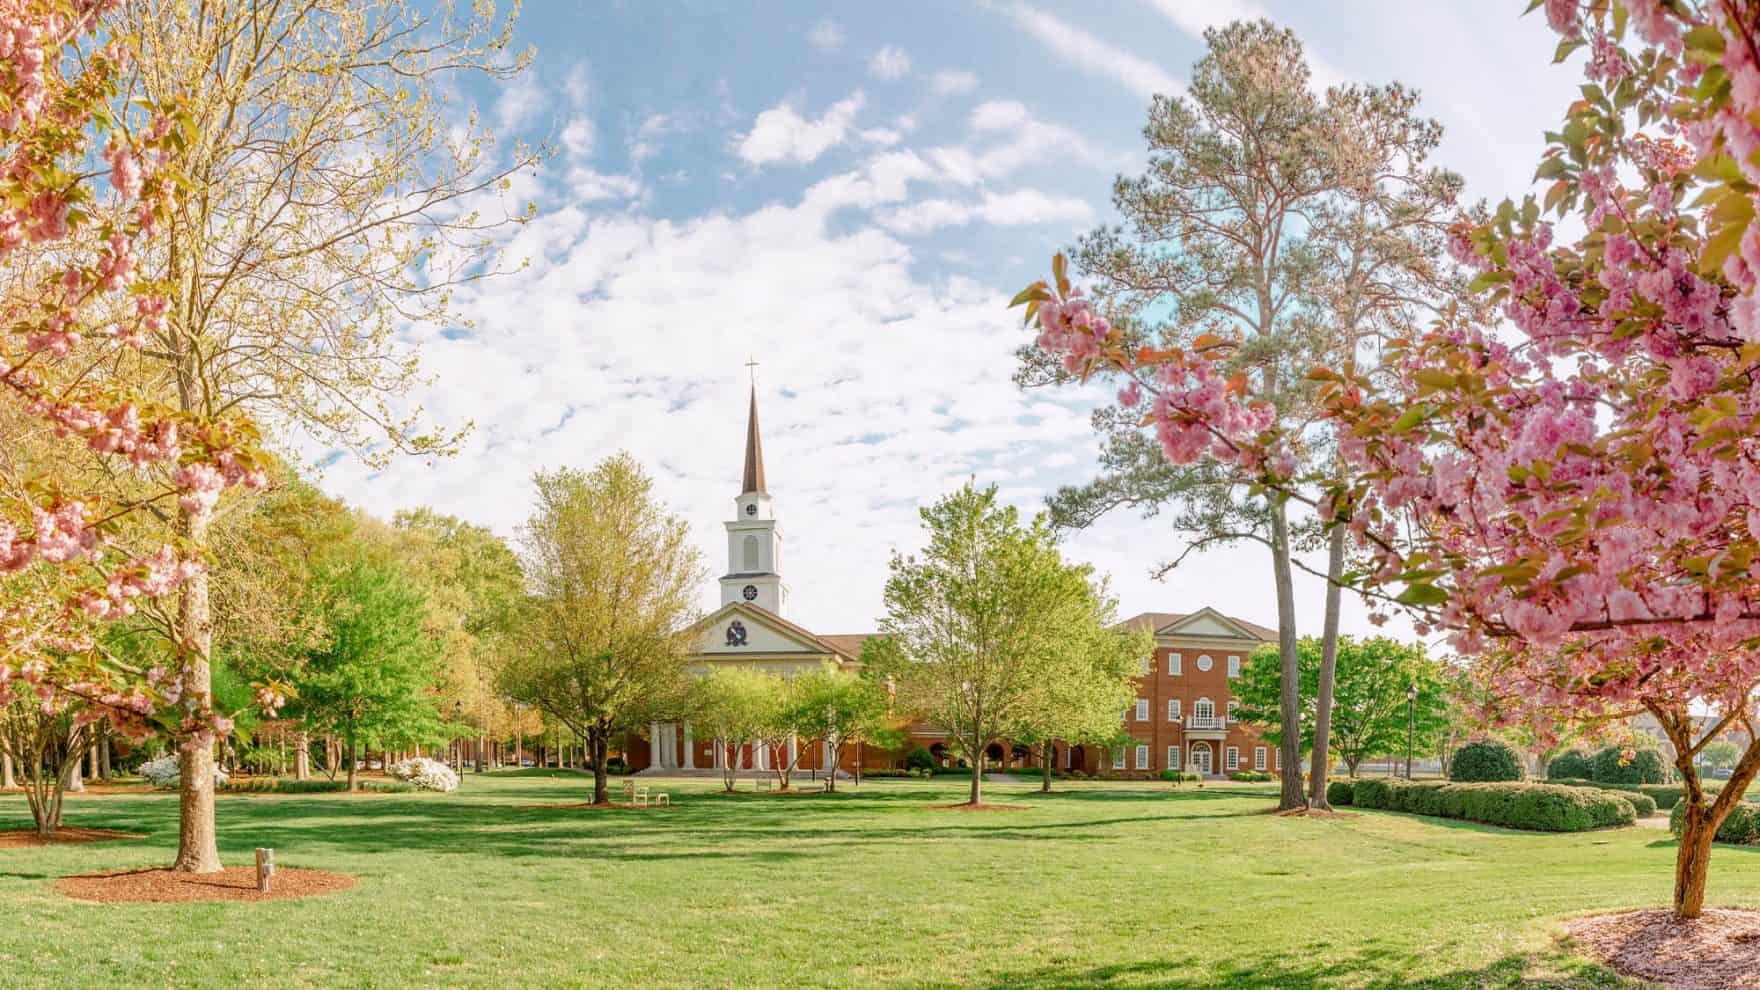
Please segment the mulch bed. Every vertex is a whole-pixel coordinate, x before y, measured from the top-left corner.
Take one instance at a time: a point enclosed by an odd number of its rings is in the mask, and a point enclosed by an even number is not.
[[[1583,954],[1632,977],[1664,983],[1677,990],[1722,990],[1760,985],[1760,910],[1707,908],[1699,919],[1677,923],[1670,910],[1648,910],[1590,916],[1567,922],[1566,931]]]
[[[1031,806],[1004,804],[986,803],[975,805],[968,803],[958,803],[930,806],[931,810],[977,811],[1024,811],[1033,810]]]
[[[184,873],[158,868],[111,871],[64,877],[54,883],[56,889],[73,899],[101,903],[140,902],[166,903],[208,901],[236,901],[249,902],[303,898],[339,892],[354,887],[358,881],[351,876],[314,870],[279,868],[275,871],[268,894],[258,891],[255,867],[234,867],[210,874]]]
[[[650,810],[660,806],[651,804],[646,806],[632,803],[612,802],[605,804],[597,804],[590,802],[522,804],[514,807],[525,809],[537,809],[554,810],[558,809],[571,810]]]
[[[1354,813],[1346,813],[1328,809],[1296,808],[1297,809],[1280,810],[1272,809],[1275,814],[1280,817],[1306,817],[1318,819],[1343,819],[1361,817]]]
[[[52,837],[46,840],[40,837],[34,829],[24,829],[0,831],[0,849],[35,847],[49,845],[90,843],[119,840],[135,840],[147,838],[144,834],[109,829],[62,826]]]

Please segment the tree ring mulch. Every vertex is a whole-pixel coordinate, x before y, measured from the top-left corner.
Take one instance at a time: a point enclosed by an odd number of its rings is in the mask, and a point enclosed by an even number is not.
[[[1034,809],[1030,806],[990,803],[972,804],[968,802],[960,803],[929,806],[933,810],[978,811],[1027,811]]]
[[[651,810],[664,807],[669,809],[670,805],[642,805],[634,803],[612,802],[597,804],[590,802],[573,802],[571,803],[552,803],[524,804],[513,806],[522,809],[561,810]]]
[[[90,843],[121,840],[137,840],[147,838],[145,834],[111,829],[62,826],[55,834],[46,839],[39,836],[35,829],[23,829],[0,831],[0,849],[36,847],[49,845]]]
[[[352,876],[315,870],[276,868],[268,894],[258,890],[256,870],[254,866],[228,868],[216,873],[201,874],[178,872],[163,868],[146,868],[110,871],[63,877],[55,881],[54,888],[72,899],[96,903],[232,901],[249,902],[304,898],[334,893],[352,888],[358,883]]]
[[[1699,919],[1678,922],[1670,910],[1660,909],[1596,915],[1575,919],[1566,924],[1566,932],[1582,953],[1626,975],[1662,983],[1676,990],[1716,990],[1755,986],[1755,977],[1760,971],[1760,910],[1707,908]]]

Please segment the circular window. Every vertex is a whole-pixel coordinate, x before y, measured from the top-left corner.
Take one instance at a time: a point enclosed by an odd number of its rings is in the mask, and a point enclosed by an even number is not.
[[[757,511],[757,505],[754,503],[748,503],[745,508],[745,511],[748,516],[755,516]]]
[[[758,595],[758,589],[753,585],[746,585],[743,589],[742,594],[744,599],[749,602],[754,601]]]
[[[1208,671],[1212,669],[1213,663],[1212,659],[1207,655],[1200,655],[1195,662],[1199,671]]]

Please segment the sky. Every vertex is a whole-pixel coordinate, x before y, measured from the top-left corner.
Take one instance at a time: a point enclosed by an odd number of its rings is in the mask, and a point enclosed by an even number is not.
[[[461,89],[503,139],[550,143],[556,153],[511,191],[536,203],[538,215],[504,245],[519,271],[475,286],[458,300],[470,326],[412,328],[406,336],[433,382],[415,396],[438,424],[475,426],[457,455],[376,468],[309,449],[325,489],[380,516],[424,504],[512,535],[529,512],[532,471],[591,464],[624,449],[655,475],[658,494],[690,524],[707,566],[702,608],[719,605],[715,577],[727,570],[723,529],[740,487],[748,385],[755,375],[768,480],[784,540],[780,570],[791,591],[786,617],[822,634],[876,629],[890,555],[922,546],[918,509],[973,478],[1030,513],[1057,487],[1090,479],[1098,447],[1088,421],[1097,393],[1022,391],[1013,384],[1014,350],[1029,339],[1006,301],[1083,232],[1116,219],[1108,195],[1115,175],[1139,173],[1146,160],[1141,132],[1152,93],[1180,93],[1209,26],[1262,15],[1294,29],[1304,41],[1317,84],[1400,81],[1423,93],[1422,110],[1446,127],[1437,162],[1464,175],[1471,200],[1525,193],[1543,141],[1576,92],[1578,69],[1549,64],[1556,38],[1518,3],[1256,3],[1234,0],[901,4],[527,1],[515,41],[536,56],[519,78]],[[1066,553],[1108,575],[1122,614],[1212,608],[1266,625],[1276,624],[1268,553],[1256,543],[1194,555],[1161,581],[1150,572],[1184,547],[1166,522],[1120,514],[1067,538]],[[1319,632],[1323,587],[1309,578],[1297,586],[1298,631]],[[1371,632],[1365,609],[1346,599],[1345,631]]]

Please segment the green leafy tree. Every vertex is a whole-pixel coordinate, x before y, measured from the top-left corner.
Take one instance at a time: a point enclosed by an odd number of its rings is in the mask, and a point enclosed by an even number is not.
[[[1074,626],[1063,631],[1068,640],[1065,662],[1058,672],[1033,687],[1011,736],[1013,741],[1037,749],[1041,766],[1041,792],[1051,792],[1053,743],[1110,747],[1124,744],[1129,737],[1120,724],[1119,713],[1133,702],[1137,694],[1136,679],[1153,648],[1153,633],[1147,629],[1128,631],[1116,627],[1116,602],[1105,594],[1103,587],[1093,587],[1092,609]]]
[[[633,458],[620,452],[585,472],[568,468],[534,475],[538,508],[520,532],[520,552],[530,594],[515,626],[519,638],[500,670],[497,684],[511,698],[537,707],[587,741],[594,770],[594,804],[609,804],[605,757],[614,736],[637,729],[653,715],[671,717],[686,710],[689,685],[683,671],[683,658],[692,646],[689,630],[705,569],[684,520],[669,513],[653,492],[653,481]]]
[[[1443,724],[1447,705],[1443,666],[1427,657],[1421,645],[1403,643],[1386,637],[1357,638],[1345,635],[1338,638],[1331,723],[1331,748],[1354,778],[1362,761],[1373,755],[1404,751],[1409,733],[1408,689],[1417,687],[1415,707],[1417,733],[1420,739],[1431,739]],[[1265,727],[1261,734],[1271,743],[1281,745],[1282,661],[1277,649],[1264,647],[1248,658],[1235,689],[1241,720]],[[1303,637],[1298,648],[1301,696],[1299,748],[1306,753],[1314,743],[1316,690],[1323,660],[1324,643],[1318,637]]]
[[[891,718],[889,695],[884,685],[871,678],[834,670],[825,670],[797,676],[794,681],[794,703],[797,709],[796,722],[804,738],[823,740],[829,751],[827,787],[835,791],[837,770],[844,752],[852,745],[871,745],[889,749],[900,745],[908,736]]]
[[[776,677],[759,670],[738,666],[716,667],[691,685],[689,707],[696,731],[709,737],[721,767],[725,790],[734,791],[739,770],[739,753],[742,745],[758,739],[763,725],[770,720],[778,699]]]
[[[1713,769],[1730,769],[1736,765],[1742,753],[1742,748],[1736,744],[1727,740],[1715,740],[1705,745],[1701,751],[1698,760],[1701,765]]]
[[[921,556],[894,554],[884,596],[887,609],[879,635],[864,643],[863,664],[875,677],[892,677],[899,707],[945,729],[973,768],[969,804],[981,804],[984,750],[988,743],[1028,731],[1047,692],[1061,691],[1063,682],[1092,677],[1095,627],[1106,625],[1111,605],[1096,585],[1091,567],[1064,562],[1045,514],[1023,524],[1017,509],[1000,503],[995,486],[979,489],[969,483],[920,512],[929,542]]]
[[[394,568],[363,557],[320,575],[317,597],[325,631],[317,646],[306,653],[304,663],[294,672],[293,683],[298,693],[296,712],[311,729],[335,733],[343,741],[349,790],[357,790],[361,745],[389,737],[434,736],[440,732],[440,718],[431,691],[439,675],[439,646],[423,628],[428,602],[414,582]]]

